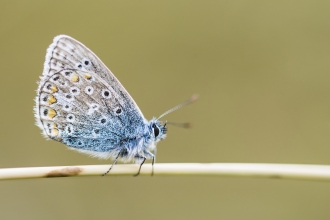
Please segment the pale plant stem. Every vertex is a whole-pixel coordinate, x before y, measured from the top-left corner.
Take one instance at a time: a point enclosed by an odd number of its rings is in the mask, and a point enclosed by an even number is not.
[[[171,163],[165,164],[157,163],[154,167],[154,176],[207,176],[230,177],[244,177],[261,178],[284,179],[309,180],[330,181],[330,166],[326,165],[310,165],[288,164],[264,164],[242,163]],[[0,180],[9,180],[20,179],[37,178],[87,176],[100,176],[108,169],[110,165],[86,165],[84,166],[65,166],[43,167],[9,168],[0,169]],[[131,164],[126,164],[122,165],[115,165],[111,171],[107,176],[133,176],[137,172],[139,165]],[[146,164],[142,167],[140,175],[143,176],[151,176],[151,164]]]

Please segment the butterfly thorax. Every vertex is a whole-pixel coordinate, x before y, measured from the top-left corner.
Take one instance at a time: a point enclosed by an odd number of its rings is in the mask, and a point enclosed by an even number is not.
[[[120,159],[123,161],[129,161],[134,160],[132,161],[139,162],[142,158],[151,159],[155,156],[150,152],[156,150],[156,144],[161,140],[165,138],[167,130],[166,125],[161,123],[155,119],[151,119],[148,123],[145,124],[143,132],[139,135],[135,137],[131,138],[127,138],[121,141],[120,147],[117,149],[122,149],[120,153]]]

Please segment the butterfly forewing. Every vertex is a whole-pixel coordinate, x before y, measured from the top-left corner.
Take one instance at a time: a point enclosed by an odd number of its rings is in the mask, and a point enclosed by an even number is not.
[[[143,115],[139,108],[129,94],[114,75],[94,53],[84,45],[76,40],[68,36],[61,35],[56,37],[55,37],[53,42],[47,50],[46,59],[44,66],[43,76],[48,75],[63,69],[74,69],[87,70],[94,74],[98,75],[103,79],[127,102],[131,102],[135,107],[143,119]]]

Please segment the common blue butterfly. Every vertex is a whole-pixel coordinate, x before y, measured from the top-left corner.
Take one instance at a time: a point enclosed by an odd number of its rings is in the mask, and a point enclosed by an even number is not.
[[[54,38],[53,42],[47,50],[43,73],[40,80],[37,92],[35,111],[36,123],[40,128],[46,138],[58,141],[66,145],[71,149],[96,157],[106,159],[110,158],[114,160],[113,164],[104,175],[108,173],[117,160],[128,161],[133,161],[140,164],[138,175],[142,166],[146,159],[151,159],[154,164],[155,156],[152,152],[156,152],[156,143],[166,137],[167,128],[165,123],[154,118],[149,121],[146,120],[136,103],[114,75],[93,52],[81,43],[69,36],[61,35]],[[195,100],[194,97],[188,101],[166,112],[162,116],[181,107]]]

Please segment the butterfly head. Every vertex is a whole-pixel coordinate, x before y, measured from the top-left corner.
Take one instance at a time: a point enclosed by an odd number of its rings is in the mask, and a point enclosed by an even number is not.
[[[153,134],[154,142],[156,143],[166,137],[167,129],[166,124],[167,126],[167,122],[163,123],[164,122],[159,121],[159,119],[170,113],[179,109],[184,106],[188,105],[194,102],[198,97],[197,93],[196,95],[193,95],[190,99],[183,103],[179,105],[178,105],[162,114],[158,118],[154,118],[150,121],[149,122],[149,129],[152,134]],[[176,125],[177,126],[187,128],[189,127],[189,123],[177,124],[179,123],[172,123],[168,122],[168,124]]]
[[[155,142],[157,142],[165,138],[166,136],[167,130],[166,123],[163,123],[154,118],[149,123],[149,128],[151,132]]]

